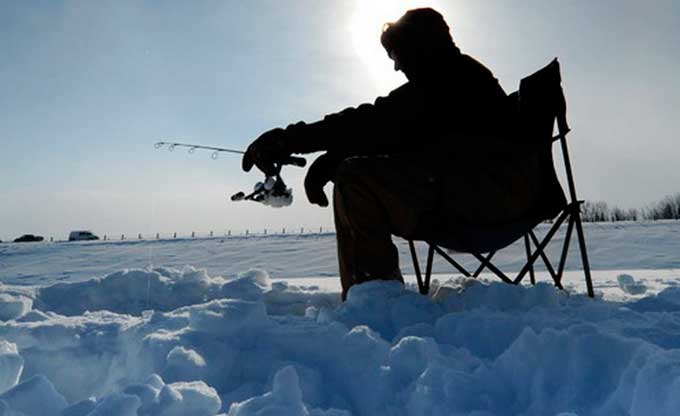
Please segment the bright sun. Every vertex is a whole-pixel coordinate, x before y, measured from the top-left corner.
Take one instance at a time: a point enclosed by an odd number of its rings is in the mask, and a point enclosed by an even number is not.
[[[356,0],[356,9],[351,24],[351,29],[353,44],[356,52],[365,63],[372,77],[381,89],[393,88],[404,81],[404,76],[393,71],[393,65],[387,56],[379,41],[384,23],[389,22],[394,22],[408,10],[420,7],[431,7],[437,9],[437,1],[431,0]]]

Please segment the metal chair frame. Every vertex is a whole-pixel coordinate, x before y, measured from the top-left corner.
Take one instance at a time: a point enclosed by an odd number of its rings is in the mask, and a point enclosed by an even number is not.
[[[534,265],[540,256],[556,287],[563,289],[562,280],[571,240],[574,230],[576,231],[586,283],[588,296],[594,297],[594,293],[580,210],[583,201],[577,199],[575,185],[567,143],[567,135],[570,131],[566,119],[566,109],[556,114],[558,134],[552,138],[552,143],[560,142],[562,154],[569,191],[569,201],[555,220],[548,232],[542,240],[537,237],[532,228],[523,235],[527,261],[520,271],[514,278],[510,278],[490,261],[498,250],[491,251],[486,254],[480,252],[464,251],[475,257],[481,264],[472,274],[434,241],[425,240],[429,247],[425,272],[425,276],[422,275],[413,239],[408,240],[420,293],[425,295],[429,293],[434,253],[439,255],[466,277],[476,278],[486,269],[490,270],[504,282],[517,285],[529,274],[531,285],[536,283]],[[556,271],[546,253],[545,249],[554,235],[566,220],[567,228],[559,262]]]

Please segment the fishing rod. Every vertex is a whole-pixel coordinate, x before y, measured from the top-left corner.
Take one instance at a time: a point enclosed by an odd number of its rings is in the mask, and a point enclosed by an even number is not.
[[[291,165],[303,168],[306,164],[306,159],[300,157],[288,156],[275,163],[277,174],[270,176],[265,174],[264,181],[257,182],[252,193],[246,194],[243,192],[238,192],[230,197],[231,201],[239,201],[248,200],[261,203],[268,206],[277,207],[282,207],[291,205],[293,200],[292,189],[287,187],[280,175],[281,168],[285,165]],[[244,155],[244,151],[220,147],[199,145],[186,143],[161,141],[154,144],[155,149],[160,149],[167,147],[167,151],[174,151],[176,147],[181,147],[188,148],[188,153],[193,154],[197,149],[202,150],[212,150],[211,159],[216,160],[221,152]]]
[[[176,147],[181,147],[188,148],[188,153],[193,154],[197,149],[206,150],[212,150],[211,158],[215,160],[218,158],[220,152],[230,153],[244,155],[244,151],[226,148],[212,146],[208,146],[192,144],[176,142],[169,142],[161,141],[154,144],[155,149],[160,149],[166,146],[168,151],[174,151]],[[299,167],[304,167],[306,164],[306,159],[299,157],[289,156],[281,161],[279,165],[291,165]]]
[[[193,154],[196,149],[208,150],[212,150],[213,152],[211,157],[215,160],[218,156],[219,152],[225,152],[238,154],[242,154],[246,153],[243,151],[225,148],[211,146],[207,146],[191,144],[175,142],[169,142],[161,141],[154,144],[154,146],[157,150],[167,145],[167,150],[174,151],[175,147],[184,147],[189,148],[188,153]]]

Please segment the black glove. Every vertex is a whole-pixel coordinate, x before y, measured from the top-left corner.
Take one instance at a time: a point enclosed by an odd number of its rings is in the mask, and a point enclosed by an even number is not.
[[[339,164],[344,160],[344,156],[339,156],[329,153],[324,153],[315,160],[309,168],[304,182],[305,190],[308,199],[310,203],[325,207],[329,205],[329,201],[323,189],[326,184],[334,178]]]
[[[288,157],[292,154],[287,145],[287,134],[285,130],[280,128],[275,128],[264,133],[249,145],[242,159],[242,169],[247,172],[251,170],[253,165],[257,166],[264,173],[269,176],[277,175],[278,171],[275,164]]]

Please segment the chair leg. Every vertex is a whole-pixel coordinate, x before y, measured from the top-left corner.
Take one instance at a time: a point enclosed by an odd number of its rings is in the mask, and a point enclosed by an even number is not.
[[[444,251],[440,248],[434,244],[430,244],[438,254],[444,258],[448,262],[453,266],[462,274],[466,277],[472,277],[470,273],[463,267],[459,264],[450,256]]]
[[[558,279],[559,285],[558,287],[562,288],[561,280],[562,280],[568,254],[571,238],[574,226],[574,217],[572,214],[569,219],[567,230],[565,236],[563,247],[558,268]]]
[[[567,211],[563,211],[557,219],[543,240],[538,246],[536,251],[531,255],[531,257],[527,263],[522,269],[517,276],[514,281],[515,284],[518,284],[522,280],[524,276],[539,256],[539,253],[544,250],[547,245],[564,221],[568,214]]]
[[[542,258],[557,287],[563,289],[561,282],[563,276],[571,238],[575,226],[576,229],[587,288],[588,296],[594,297],[594,292],[582,223],[580,216],[580,208],[578,203],[573,203],[558,216],[553,225],[541,242],[532,231],[524,235],[527,262],[523,267],[514,280],[509,278],[490,261],[496,252],[491,252],[485,257],[478,253],[471,253],[481,264],[472,275],[443,250],[435,244],[428,242],[428,255],[424,281],[420,268],[414,242],[413,240],[408,240],[410,250],[414,266],[419,292],[424,295],[428,295],[431,279],[434,251],[440,255],[466,277],[477,277],[486,267],[505,282],[511,284],[519,284],[528,271],[530,273],[531,283],[535,285],[534,264],[538,257]],[[569,222],[557,272],[556,273],[544,251],[551,239],[568,216]],[[530,237],[537,249],[532,254]]]
[[[409,240],[409,246],[412,258],[414,265],[414,269],[416,276],[418,286],[419,290],[419,293],[423,294],[425,288],[423,282],[416,252],[415,247],[413,240]]]
[[[484,263],[480,263],[480,265],[475,271],[471,277],[478,278],[479,276],[486,267]],[[492,258],[495,255],[496,251],[493,251],[488,254],[485,261],[489,262]]]
[[[531,251],[529,238],[527,234],[524,235],[525,248],[527,260],[527,262],[530,260],[531,256]],[[535,276],[534,269],[533,265],[532,265],[529,270],[530,277],[530,281],[532,285],[535,285]]]
[[[427,261],[425,278],[424,289],[424,293],[421,291],[422,294],[426,295],[429,293],[430,283],[432,271],[434,252],[435,251],[432,245],[429,245]]]
[[[506,283],[513,284],[517,284],[513,280],[507,277],[503,272],[490,262],[484,257],[477,253],[471,253],[475,257],[481,262],[502,280]]]
[[[580,215],[580,210],[575,216],[575,222],[576,228],[579,244],[586,282],[588,295],[589,297],[594,298],[594,291],[590,271],[590,267],[586,249],[584,232],[583,231]]]
[[[544,250],[540,250],[540,256],[542,259],[546,267],[554,282],[557,282],[557,275],[551,263],[545,254]],[[537,246],[539,245],[539,241],[532,229],[529,233],[533,242]]]

